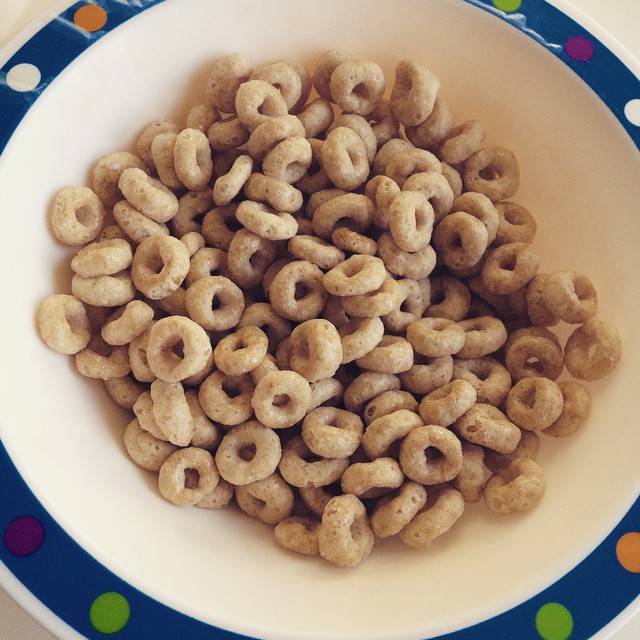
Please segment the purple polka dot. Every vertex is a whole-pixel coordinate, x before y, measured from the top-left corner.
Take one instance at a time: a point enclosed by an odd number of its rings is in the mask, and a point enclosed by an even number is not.
[[[4,539],[7,549],[14,555],[23,557],[31,555],[37,551],[41,546],[44,540],[44,528],[41,522],[36,518],[29,516],[21,516],[10,522],[5,531]]]
[[[580,36],[575,36],[568,39],[565,43],[565,50],[571,59],[581,62],[589,61],[594,56],[594,44],[589,40]]]

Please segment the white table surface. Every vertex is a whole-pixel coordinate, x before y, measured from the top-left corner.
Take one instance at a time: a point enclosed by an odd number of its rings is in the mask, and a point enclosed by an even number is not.
[[[630,54],[640,61],[640,0],[551,0],[552,4],[559,6],[571,4],[606,31],[625,47]],[[0,587],[0,640],[57,640],[54,636],[46,630],[19,606],[4,590]],[[0,0],[0,48],[14,35],[53,6],[59,4],[59,0]],[[594,640],[638,640],[640,636],[640,613],[627,621],[623,628],[613,631],[607,629],[598,634]]]

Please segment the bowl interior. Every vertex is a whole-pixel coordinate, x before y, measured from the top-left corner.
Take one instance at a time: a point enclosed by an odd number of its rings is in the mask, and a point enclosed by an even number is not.
[[[15,464],[37,497],[70,535],[107,567],[152,597],[199,619],[248,635],[279,639],[412,638],[432,636],[461,628],[510,608],[559,578],[592,550],[634,502],[640,487],[640,470],[634,454],[640,447],[634,404],[640,361],[636,331],[640,308],[634,280],[638,269],[640,159],[628,136],[597,96],[550,52],[503,21],[459,0],[369,0],[327,0],[322,3],[238,1],[228,3],[179,0],[151,8],[97,42],[49,86],[16,131],[0,160],[5,242],[0,259],[5,273],[4,380],[0,388],[0,435]],[[588,273],[599,292],[599,317],[615,322],[623,336],[624,359],[611,377],[590,386],[594,397],[593,412],[584,430],[566,441],[545,439],[540,459],[547,473],[548,491],[541,505],[529,514],[504,519],[490,515],[481,504],[470,508],[451,533],[419,553],[392,541],[378,545],[369,560],[354,570],[339,570],[322,561],[290,554],[277,546],[269,528],[236,513],[173,507],[158,496],[153,477],[129,462],[121,441],[128,415],[115,409],[100,386],[78,376],[71,361],[48,350],[37,337],[34,314],[39,302],[52,292],[69,290],[68,251],[53,243],[46,216],[53,196],[63,186],[86,183],[90,166],[104,154],[129,148],[148,121],[168,117],[182,121],[189,106],[202,100],[209,67],[218,56],[234,51],[245,53],[257,64],[284,59],[312,65],[321,53],[332,48],[346,49],[382,64],[390,87],[396,60],[409,57],[425,63],[442,81],[442,93],[453,108],[457,123],[473,117],[486,123],[489,141],[511,148],[520,160],[522,181],[514,200],[529,208],[539,223],[535,246],[542,257],[542,270],[571,267]]]

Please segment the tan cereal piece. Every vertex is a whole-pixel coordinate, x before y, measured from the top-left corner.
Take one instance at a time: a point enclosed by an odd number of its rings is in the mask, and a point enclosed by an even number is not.
[[[235,98],[235,110],[241,123],[251,132],[260,124],[271,117],[283,116],[288,113],[287,104],[280,91],[273,85],[263,80],[253,79],[242,83],[238,88]]]
[[[181,182],[187,190],[198,191],[204,189],[209,185],[213,174],[213,165],[210,145],[207,137],[202,131],[192,128],[185,128],[177,134],[174,149],[174,166],[176,174]]]
[[[146,171],[146,166],[142,159],[135,154],[125,151],[121,151],[109,154],[103,157],[97,162],[92,171],[91,178],[93,190],[105,206],[111,208],[124,197],[118,186],[118,181],[123,170],[127,168],[135,167]]]
[[[234,497],[235,489],[234,485],[233,485],[222,478],[220,478],[218,485],[202,499],[195,504],[196,507],[213,510],[218,509],[223,509],[227,507]]]
[[[461,321],[457,324],[465,330],[465,338],[463,347],[457,351],[457,355],[462,358],[477,358],[486,356],[497,351],[505,342],[507,338],[507,331],[503,322],[498,318],[491,316],[482,316]]]
[[[452,110],[448,103],[439,95],[437,95],[433,105],[433,109],[427,118],[418,124],[411,126],[405,126],[405,134],[410,142],[417,147],[433,151],[435,151],[440,143],[444,140],[453,126],[454,119]]]
[[[330,269],[334,267],[345,259],[345,253],[327,241],[314,235],[298,234],[290,239],[287,246],[289,252],[292,256],[301,260],[306,260],[322,269]]]
[[[227,151],[231,151],[243,145],[249,140],[250,132],[243,122],[236,116],[229,116],[211,124],[207,131],[207,139],[212,150],[219,153]]]
[[[279,544],[287,549],[306,555],[319,555],[319,544],[318,533],[320,522],[312,518],[299,516],[290,516],[282,520],[275,526],[274,531],[276,540]]]
[[[248,420],[253,416],[252,399],[255,386],[250,375],[246,374],[239,376],[228,376],[220,371],[213,371],[201,384],[199,388],[198,397],[201,406],[206,415],[212,420],[226,426],[235,426]]]
[[[196,129],[205,133],[212,124],[221,118],[219,111],[209,104],[203,103],[199,103],[193,105],[189,110],[186,116],[185,121],[186,127]]]
[[[303,197],[301,191],[284,180],[257,172],[253,172],[244,184],[244,192],[247,198],[265,203],[278,211],[290,213],[294,213],[300,210],[303,204]]]
[[[137,418],[135,418],[129,422],[124,431],[124,445],[127,452],[131,459],[138,465],[147,470],[155,472],[159,472],[162,465],[179,447],[170,443],[157,438],[147,431],[142,429]]]
[[[171,131],[158,134],[151,143],[151,155],[154,166],[159,179],[162,183],[170,189],[175,191],[185,189],[175,170],[174,150],[178,133]]]
[[[536,220],[529,210],[522,205],[512,201],[502,201],[495,204],[500,220],[498,230],[494,241],[494,245],[504,244],[511,242],[523,242],[532,243],[536,234],[537,228],[537,224]]]
[[[120,378],[129,374],[131,370],[127,348],[123,346],[117,346],[113,347],[104,343],[100,336],[95,336],[84,349],[75,354],[74,359],[76,367],[81,374],[86,377],[103,380],[114,378]]]
[[[65,187],[57,194],[53,203],[50,216],[51,229],[55,237],[62,243],[68,245],[82,245],[95,239],[103,228],[105,217],[105,211],[104,206],[96,193],[87,187]]]
[[[220,479],[213,457],[208,451],[194,447],[188,447],[174,452],[166,459],[160,468],[158,479],[158,487],[161,495],[167,500],[179,506],[191,506],[197,503],[214,490],[218,484]]]
[[[558,419],[562,412],[564,400],[561,388],[554,381],[544,377],[530,376],[517,381],[508,394],[505,407],[506,412],[510,420],[520,428],[534,431],[546,429]]]
[[[356,56],[344,50],[333,49],[324,52],[316,62],[311,77],[313,86],[320,97],[329,100],[331,99],[330,83],[333,72],[343,61],[354,59]]]
[[[552,380],[556,380],[562,372],[564,367],[563,351],[555,334],[543,327],[537,327],[526,330],[522,329],[512,333],[506,345],[504,362],[513,379],[517,380],[530,376],[544,376]]]
[[[86,278],[76,274],[72,277],[71,288],[71,293],[77,298],[88,305],[100,307],[116,307],[127,303],[133,299],[136,293],[136,288],[128,270],[112,275],[106,275]]]
[[[362,499],[372,498],[387,494],[401,486],[406,478],[396,459],[389,457],[379,457],[372,461],[362,462],[356,462],[350,465],[344,472],[341,479],[341,486],[344,494],[352,494]]]
[[[259,284],[268,268],[275,260],[277,248],[273,241],[262,237],[244,228],[235,233],[231,241],[227,255],[227,268],[230,276],[236,285],[243,288],[250,288]]]
[[[256,417],[262,424],[275,429],[282,429],[292,426],[304,418],[308,410],[311,400],[311,392],[308,381],[302,376],[294,371],[286,371],[274,370],[261,378],[256,385],[251,402]]]
[[[352,567],[362,562],[371,553],[374,543],[374,535],[363,503],[355,495],[345,494],[331,499],[323,512],[319,533],[319,550],[322,557],[332,563],[344,567]]]
[[[333,377],[342,362],[343,354],[341,338],[335,326],[325,319],[318,318],[305,321],[293,329],[290,338],[290,364],[291,368],[311,383],[321,379]]]
[[[424,66],[411,60],[403,59],[396,64],[395,73],[395,81],[391,91],[390,100],[393,111],[399,122],[406,126],[415,126],[425,121],[433,111],[440,86],[439,80]]]
[[[453,370],[453,378],[468,381],[476,391],[478,402],[499,406],[506,398],[512,383],[512,379],[508,370],[497,360],[489,356],[477,358],[455,358]]]
[[[60,353],[71,355],[79,352],[87,346],[91,338],[91,329],[86,309],[82,301],[69,294],[52,294],[41,303],[38,313],[38,325],[41,337],[50,348]]]
[[[267,354],[268,344],[268,337],[258,326],[247,326],[239,329],[220,340],[213,351],[216,366],[227,375],[239,375],[250,372],[258,366]]]
[[[483,193],[494,202],[499,202],[511,198],[516,192],[519,186],[520,171],[518,162],[512,151],[500,146],[489,146],[478,149],[467,159],[464,165],[463,178],[464,185],[467,190]]]
[[[179,130],[178,126],[172,121],[164,119],[151,122],[144,129],[141,133],[136,142],[136,149],[137,153],[149,170],[155,171],[156,167],[153,161],[151,148],[153,141],[157,136],[166,132],[170,132],[177,134]]]
[[[235,113],[235,99],[239,86],[249,79],[252,69],[251,63],[247,57],[238,53],[231,53],[215,61],[212,66],[206,88],[207,97],[210,103],[215,109],[225,113]]]
[[[364,428],[362,420],[357,414],[331,406],[321,406],[310,411],[305,417],[302,423],[301,434],[305,443],[313,453],[326,458],[343,458],[351,456],[356,450],[360,444]]]
[[[369,401],[363,411],[363,418],[366,425],[368,426],[377,419],[401,409],[406,409],[416,413],[418,410],[418,403],[414,396],[408,392],[399,390],[392,390],[383,393]]]
[[[411,278],[401,278],[396,280],[399,290],[399,297],[394,308],[389,313],[382,315],[382,321],[387,331],[398,334],[405,332],[410,325],[422,317],[429,303],[430,293],[430,286],[429,279],[423,279],[419,281]]]
[[[463,514],[465,505],[464,499],[461,493],[453,488],[444,488],[436,493],[432,506],[427,503],[427,508],[416,515],[413,519],[399,534],[402,541],[409,546],[419,549],[429,546],[434,540],[448,531]]]
[[[500,453],[490,449],[484,449],[484,463],[487,469],[492,473],[497,473],[508,466],[512,462],[516,459],[525,457],[536,460],[540,450],[542,438],[538,432],[534,431],[522,430],[521,434],[521,438],[516,447],[510,454]]]
[[[322,458],[318,459],[308,447],[301,436],[295,436],[283,446],[281,458],[278,465],[279,470],[283,478],[291,485],[299,488],[327,486],[339,480],[349,465],[349,458]]]
[[[384,324],[378,316],[369,318],[354,318],[338,329],[342,345],[342,364],[351,362],[371,351],[375,346],[379,344],[384,334]]]
[[[352,128],[341,126],[332,130],[326,137],[321,149],[321,165],[332,184],[341,189],[353,190],[365,183],[370,169],[366,147],[362,139]]]
[[[384,74],[380,66],[371,61],[356,59],[349,59],[340,63],[332,72],[329,83],[329,90],[333,101],[346,113],[364,116],[370,114],[383,97],[385,88],[385,81]]]
[[[459,473],[453,481],[453,485],[462,495],[465,503],[474,503],[478,502],[482,499],[485,481],[485,472],[484,461],[485,451],[483,447],[466,442],[462,443],[463,462],[462,467]]]
[[[563,405],[561,414],[551,425],[543,430],[546,435],[557,437],[566,437],[575,433],[583,427],[591,411],[592,401],[591,395],[588,389],[582,384],[575,381],[560,381],[558,384],[563,396]]]
[[[400,408],[378,417],[369,423],[362,437],[362,448],[370,459],[390,455],[389,451],[392,444],[403,439],[413,430],[425,424],[415,411],[408,409]]]
[[[518,242],[504,244],[489,250],[481,271],[481,280],[488,290],[499,295],[506,295],[515,293],[527,285],[537,272],[540,262],[539,254],[531,248],[530,243]]]
[[[241,223],[248,229],[259,236],[271,241],[287,240],[295,236],[298,230],[298,224],[295,218],[289,213],[274,210],[265,204],[249,200],[244,200],[238,207],[236,211],[237,220]]]
[[[158,223],[145,216],[145,215],[125,200],[122,200],[113,207],[113,215],[118,225],[124,232],[128,238],[136,244],[140,244],[145,239],[150,236],[158,234],[169,235],[169,229],[165,223]]]
[[[447,427],[452,424],[475,404],[477,397],[477,391],[470,382],[462,379],[455,379],[421,398],[418,411],[425,424],[433,424]]]
[[[232,427],[224,436],[215,455],[215,459],[220,475],[233,485],[246,485],[269,477],[276,469],[281,456],[281,447],[280,440],[273,430],[263,425],[256,420],[250,420]]]
[[[71,261],[71,267],[73,271],[83,277],[95,277],[105,275],[113,275],[129,267],[133,256],[130,243],[122,239],[112,238],[90,243],[81,248]]]
[[[438,357],[458,353],[465,343],[465,332],[463,327],[453,321],[446,318],[428,317],[418,319],[409,325],[406,330],[407,338],[416,352],[429,357]]]
[[[400,389],[401,384],[398,376],[393,374],[389,374],[370,371],[365,371],[359,375],[346,387],[343,398],[346,409],[358,413],[372,399],[386,391]]]
[[[426,197],[433,210],[433,225],[438,224],[452,209],[455,199],[453,191],[451,186],[445,175],[436,171],[425,171],[410,175],[404,182],[402,191],[414,191],[420,193]]]
[[[267,524],[275,525],[291,515],[294,503],[294,495],[291,488],[278,473],[274,473],[267,477],[248,484],[240,485],[235,488],[235,495],[238,506],[247,514]]]
[[[442,386],[451,381],[453,373],[453,357],[449,355],[431,358],[414,353],[414,365],[408,370],[397,375],[402,383],[402,388],[412,393],[425,395]]]
[[[509,454],[513,452],[521,439],[521,431],[516,425],[512,423],[502,411],[493,405],[478,402],[454,422],[456,431],[463,438],[469,442],[483,446],[499,453]]]
[[[145,330],[150,327],[154,314],[153,309],[147,304],[140,300],[133,300],[116,310],[105,322],[101,330],[101,334],[106,343],[113,345],[123,345],[128,344]]]
[[[621,340],[620,335],[616,327],[608,321],[591,319],[574,330],[567,340],[564,351],[564,362],[570,374],[579,380],[592,381],[600,379],[610,373],[617,365],[621,357]]]
[[[376,536],[383,538],[392,536],[400,532],[416,515],[426,504],[427,498],[427,492],[422,484],[411,481],[405,481],[401,487],[391,494],[381,497],[377,502],[371,515],[371,526]]]
[[[318,317],[323,308],[328,297],[328,293],[323,284],[323,272],[314,264],[306,260],[296,260],[286,265],[277,273],[272,282],[269,292],[269,300],[276,313],[287,320],[302,322]],[[300,289],[305,295],[299,295]]]
[[[543,286],[542,297],[545,305],[551,314],[569,324],[582,324],[593,318],[597,311],[597,292],[591,280],[585,275],[574,270],[558,270],[549,274]]]
[[[135,403],[142,393],[146,390],[146,386],[139,382],[131,375],[127,375],[120,378],[113,378],[104,381],[104,386],[108,394],[116,404],[124,409],[133,410]]]
[[[147,217],[158,223],[165,223],[175,216],[178,211],[179,205],[178,200],[174,193],[159,180],[150,176],[141,169],[132,167],[123,170],[120,176],[118,186],[127,201]]]
[[[303,136],[291,136],[276,144],[266,155],[262,162],[262,170],[265,175],[292,184],[303,178],[307,173],[313,161],[313,149],[311,143]]]
[[[482,122],[475,119],[471,119],[466,121],[459,125],[451,128],[442,141],[439,150],[439,157],[443,161],[453,165],[458,165],[465,162],[470,156],[480,148],[486,136],[486,129]]]
[[[539,503],[545,491],[545,480],[543,471],[539,464],[529,458],[518,458],[512,462],[503,470],[493,475],[488,479],[484,489],[484,496],[486,504],[492,512],[503,515],[507,515],[520,511],[526,511],[531,509]]]
[[[205,368],[212,352],[210,340],[203,328],[185,316],[169,316],[156,321],[149,331],[146,358],[151,371],[159,378],[168,382],[175,382],[183,380],[198,373]]]
[[[195,423],[186,397],[184,388],[181,382],[167,382],[157,378],[150,385],[150,395],[153,402],[152,409],[155,422],[167,440],[173,444],[184,447],[190,444],[195,431]]]
[[[391,374],[398,374],[407,371],[413,366],[414,360],[414,352],[410,342],[405,337],[386,334],[374,348],[364,355],[356,359],[356,363],[361,369]]]
[[[488,247],[488,233],[485,225],[476,217],[469,213],[462,211],[455,211],[447,215],[443,219],[435,228],[433,234],[433,243],[443,263],[452,270],[457,271],[470,268],[478,264]]]
[[[251,72],[249,79],[253,79],[262,80],[271,84],[279,90],[286,104],[288,112],[290,111],[304,98],[303,91],[303,80],[298,69],[287,62],[280,61],[265,65]],[[309,91],[305,86],[305,92]]]
[[[207,276],[193,282],[187,289],[186,298],[186,307],[191,319],[205,329],[209,331],[222,331],[230,329],[237,325],[244,309],[244,299],[241,289],[231,280],[223,276]]]
[[[428,245],[422,249],[414,252],[408,252],[401,249],[397,244],[389,232],[385,232],[379,237],[378,244],[378,255],[383,261],[387,269],[393,274],[397,276],[411,278],[416,280],[420,280],[429,276],[436,266],[436,253],[432,245]]]
[[[341,401],[344,391],[344,384],[335,378],[325,378],[314,382],[310,382],[311,396],[311,401],[309,407],[309,412],[317,408],[326,403],[336,403]]]

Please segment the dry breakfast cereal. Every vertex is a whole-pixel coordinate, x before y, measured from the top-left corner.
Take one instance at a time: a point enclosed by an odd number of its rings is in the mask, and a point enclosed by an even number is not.
[[[424,548],[455,525],[469,504],[482,502],[496,515],[527,511],[540,502],[545,490],[544,471],[536,459],[542,438],[570,436],[581,428],[590,413],[591,395],[586,384],[611,372],[621,357],[621,339],[613,324],[597,318],[597,292],[587,275],[570,267],[543,273],[534,245],[536,218],[513,198],[521,181],[518,160],[509,149],[485,143],[486,129],[478,119],[457,123],[436,76],[419,61],[399,60],[392,84],[377,63],[337,49],[322,53],[313,70],[283,61],[255,67],[243,54],[229,54],[214,62],[202,104],[194,104],[183,123],[164,120],[148,123],[129,151],[116,151],[94,163],[91,186],[65,187],[54,200],[50,218],[55,240],[79,249],[70,264],[73,274],[71,293],[55,293],[41,303],[38,320],[42,338],[53,350],[73,356],[82,375],[102,380],[110,397],[132,414],[122,439],[133,462],[158,476],[158,493],[175,505],[217,509],[231,505],[275,528],[275,540],[290,551],[319,556],[338,566],[356,566],[370,554],[377,538],[393,537],[414,548]],[[565,325],[571,334],[563,343],[553,327]]]

